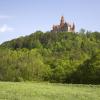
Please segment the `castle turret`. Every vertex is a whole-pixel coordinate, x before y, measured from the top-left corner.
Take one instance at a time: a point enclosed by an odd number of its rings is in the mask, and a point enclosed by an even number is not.
[[[63,16],[61,17],[60,26],[62,26],[64,25],[64,17]]]
[[[73,32],[75,32],[75,24],[73,22],[72,31]]]

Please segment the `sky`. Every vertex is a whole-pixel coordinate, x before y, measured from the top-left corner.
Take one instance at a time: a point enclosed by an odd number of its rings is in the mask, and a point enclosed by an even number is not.
[[[59,24],[60,18],[62,16],[64,16],[67,23],[68,22],[75,23],[76,29],[76,31],[78,31],[82,28],[83,28],[90,31],[100,31],[100,0],[0,0],[0,44],[6,41],[8,41],[12,39],[17,38],[21,36],[25,36],[30,34],[36,31],[40,30],[44,32],[49,31],[52,29],[52,25],[55,24],[53,25]]]

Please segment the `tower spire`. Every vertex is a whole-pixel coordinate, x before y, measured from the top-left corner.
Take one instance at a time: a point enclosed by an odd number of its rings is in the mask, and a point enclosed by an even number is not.
[[[75,32],[75,25],[73,21],[72,31]]]
[[[64,23],[64,16],[61,17],[60,25],[63,25]]]

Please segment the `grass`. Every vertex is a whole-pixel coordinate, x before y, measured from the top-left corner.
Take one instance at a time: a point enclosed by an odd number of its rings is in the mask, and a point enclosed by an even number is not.
[[[44,83],[38,83],[22,82],[0,82],[0,100],[100,100],[100,85],[81,85],[65,84],[60,84]]]

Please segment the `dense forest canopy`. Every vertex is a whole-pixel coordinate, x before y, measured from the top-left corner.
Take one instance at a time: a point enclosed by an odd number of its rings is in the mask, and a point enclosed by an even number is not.
[[[94,84],[100,84],[100,33],[98,32],[85,32],[87,33],[82,32],[78,33],[66,32],[57,32],[59,33],[48,32],[44,33],[40,31],[38,31],[28,36],[22,37],[5,42],[4,43],[0,45],[0,80],[3,81],[27,81],[25,80],[34,81],[34,80],[41,81],[57,82],[66,83],[82,83],[87,84],[85,83]]]

